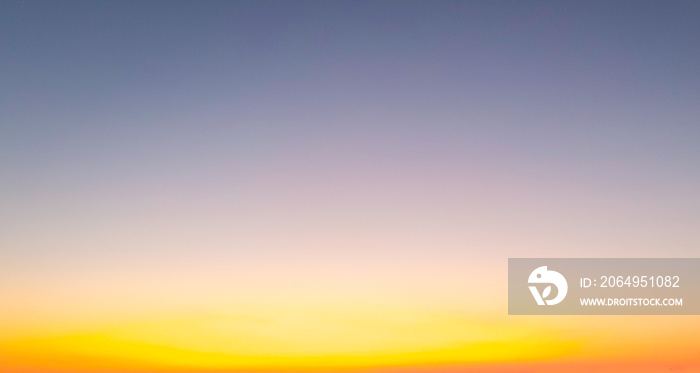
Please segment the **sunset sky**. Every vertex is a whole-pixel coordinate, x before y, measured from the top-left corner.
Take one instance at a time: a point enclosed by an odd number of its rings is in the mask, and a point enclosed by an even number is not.
[[[507,316],[507,258],[512,257],[699,257],[700,237],[700,1],[628,1],[0,1],[0,373],[217,372],[525,373],[530,372],[700,372],[700,316]]]

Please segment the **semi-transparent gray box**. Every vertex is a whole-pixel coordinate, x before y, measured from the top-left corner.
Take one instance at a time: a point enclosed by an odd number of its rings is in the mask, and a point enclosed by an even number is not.
[[[508,263],[508,315],[700,315],[700,258],[636,258],[632,259],[614,258],[509,258]]]

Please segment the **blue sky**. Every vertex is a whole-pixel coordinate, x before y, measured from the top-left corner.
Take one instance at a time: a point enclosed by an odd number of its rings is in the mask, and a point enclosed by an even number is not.
[[[0,169],[5,237],[25,237],[66,223],[76,228],[102,221],[107,231],[143,212],[153,222],[181,217],[180,229],[195,211],[207,222],[227,216],[234,225],[245,220],[245,213],[269,211],[258,230],[274,230],[284,223],[270,218],[308,204],[316,206],[303,221],[309,229],[329,218],[335,228],[358,221],[335,216],[353,205],[352,216],[374,216],[379,222],[407,214],[419,228],[432,216],[434,224],[453,233],[480,216],[492,216],[487,229],[518,233],[514,237],[546,236],[548,226],[565,241],[577,237],[615,237],[591,252],[602,256],[611,247],[626,247],[619,254],[657,255],[663,242],[677,240],[671,254],[693,255],[697,242],[700,136],[698,100],[700,93],[699,5],[694,2],[342,2],[4,2],[0,14]],[[15,256],[62,256],[67,252],[38,244],[12,249],[14,244],[2,245]],[[485,236],[474,242],[487,243],[495,236]],[[646,236],[646,249],[634,248]]]

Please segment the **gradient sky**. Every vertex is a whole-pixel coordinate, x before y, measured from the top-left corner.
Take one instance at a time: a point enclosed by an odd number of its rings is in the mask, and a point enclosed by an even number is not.
[[[506,316],[507,257],[698,257],[700,233],[700,3],[691,1],[537,2],[295,1],[179,2],[171,1],[43,2],[3,1],[0,5],[0,365],[13,372],[110,371],[266,371],[368,369],[427,371],[528,371],[565,370],[656,371],[700,369],[700,320],[696,317],[550,317]]]

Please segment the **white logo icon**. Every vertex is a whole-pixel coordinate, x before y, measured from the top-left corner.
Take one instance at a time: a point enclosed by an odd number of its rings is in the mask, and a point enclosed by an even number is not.
[[[555,305],[561,302],[566,296],[568,289],[568,285],[565,278],[559,273],[555,271],[551,271],[547,270],[547,266],[542,266],[535,269],[530,275],[528,281],[531,284],[553,284],[557,289],[557,294],[555,298],[547,300],[544,300],[551,294],[551,285],[545,288],[541,296],[536,287],[537,286],[528,286],[538,305]]]

